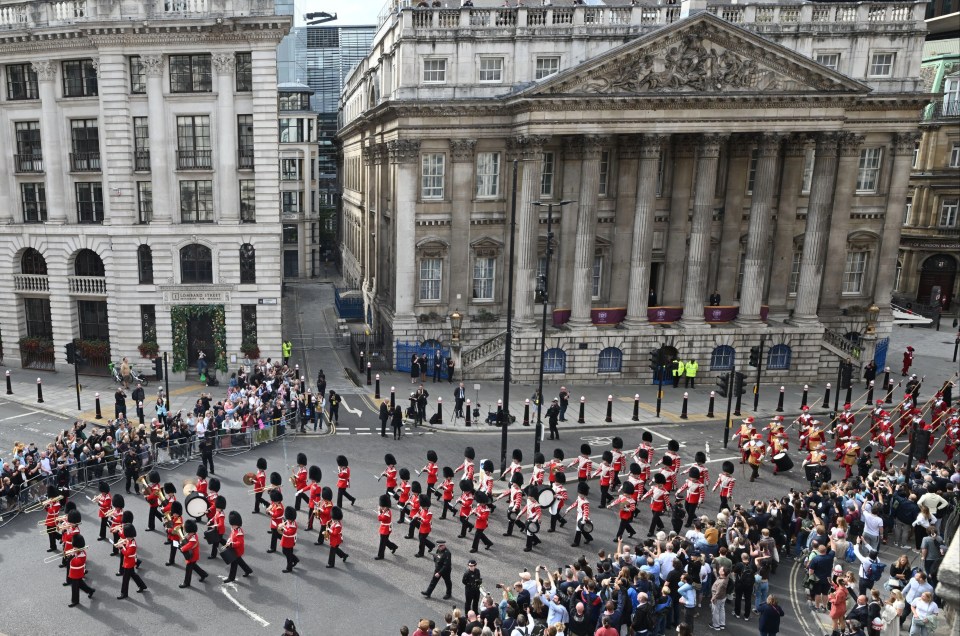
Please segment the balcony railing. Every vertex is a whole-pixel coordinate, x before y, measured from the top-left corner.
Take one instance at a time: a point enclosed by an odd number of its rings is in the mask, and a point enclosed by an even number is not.
[[[16,292],[49,293],[48,275],[14,274],[14,288]]]
[[[87,295],[106,296],[106,277],[84,276],[68,276],[70,294]]]
[[[252,148],[245,148],[241,147],[238,151],[238,169],[249,170],[254,169],[254,153]]]
[[[84,153],[70,153],[71,166],[72,172],[101,172],[100,152],[86,152]]]
[[[953,100],[948,102],[939,101],[934,104],[931,116],[935,119],[944,118],[955,118],[960,117],[960,100]]]
[[[22,368],[28,369],[45,370],[55,370],[55,352],[51,344],[20,344],[19,346]]]
[[[134,171],[148,172],[151,170],[150,159],[150,150],[139,150],[135,151],[134,160]]]
[[[38,173],[43,172],[43,166],[42,153],[34,153],[30,154],[14,154],[16,173]]]
[[[0,29],[18,29],[90,22],[116,21],[127,23],[131,20],[194,17],[238,17],[254,15],[275,15],[274,0],[149,0],[123,5],[112,0],[31,0],[30,1],[6,3],[0,6]]]
[[[183,170],[207,170],[212,168],[212,150],[178,150],[178,169]]]

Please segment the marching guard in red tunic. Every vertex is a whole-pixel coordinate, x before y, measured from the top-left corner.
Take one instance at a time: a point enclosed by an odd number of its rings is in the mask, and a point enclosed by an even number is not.
[[[385,469],[380,475],[378,479],[381,478],[386,477],[386,490],[387,494],[393,495],[397,486],[397,478],[398,472],[396,468],[396,459],[392,454],[388,453],[384,457],[384,461],[386,465]]]
[[[566,511],[576,508],[577,512],[576,529],[574,540],[570,547],[578,547],[582,537],[587,545],[592,542],[592,523],[590,520],[590,506],[587,496],[589,493],[589,486],[585,481],[579,483],[577,488],[578,492],[578,498],[564,510]]]
[[[738,438],[738,446],[741,456],[741,464],[746,463],[749,453],[745,448],[747,444],[751,441],[756,433],[754,423],[755,421],[753,417],[748,417],[743,419],[740,427],[734,435]]]
[[[684,484],[677,492],[677,498],[681,497],[686,491],[684,506],[687,515],[686,527],[692,527],[698,507],[705,497],[705,488],[703,484],[700,480],[700,470],[695,466],[689,469],[687,481]]]
[[[337,460],[338,469],[337,480],[337,506],[342,508],[343,498],[349,499],[351,506],[355,505],[356,498],[349,494],[348,489],[350,485],[350,480],[351,472],[349,466],[349,462],[346,456],[338,455]],[[396,470],[393,471],[393,486],[390,486],[391,482],[388,465],[387,478],[387,487],[389,492],[391,488],[396,487]]]
[[[464,460],[460,466],[454,472],[463,472],[463,479],[468,479],[472,482],[474,478],[475,470],[474,462],[475,456],[475,452],[473,448],[467,445],[464,450]]]
[[[245,535],[242,525],[242,518],[239,512],[235,511],[230,511],[228,518],[229,523],[231,526],[231,532],[225,546],[234,550],[236,556],[231,564],[228,576],[223,582],[234,582],[238,568],[243,569],[244,572],[243,577],[249,577],[253,573],[252,569],[248,566],[243,558],[245,551]]]
[[[438,477],[439,467],[437,463],[438,459],[437,453],[433,450],[427,450],[427,463],[423,468],[418,471],[418,475],[424,472],[427,473],[426,481],[427,485],[427,492],[438,500],[440,500],[441,496],[440,492],[437,490],[436,485],[438,481]]]
[[[71,587],[71,602],[68,607],[76,607],[79,603],[79,594],[81,590],[87,594],[90,599],[96,591],[88,585],[84,579],[86,572],[85,566],[87,558],[85,541],[82,535],[77,535],[74,539],[73,551],[66,555],[69,560],[67,579],[68,583]]]
[[[458,500],[459,512],[458,512],[461,525],[461,529],[458,538],[465,538],[467,531],[475,528],[469,519],[472,510],[474,499],[474,486],[472,480],[464,478],[460,481],[460,486],[462,493]]]
[[[601,494],[600,505],[601,509],[607,507],[608,502],[613,498],[610,492],[610,488],[613,480],[614,469],[613,468],[613,453],[608,450],[603,452],[601,462],[592,476],[600,478],[599,483]]]
[[[98,517],[100,520],[100,528],[98,541],[107,541],[107,531],[109,527],[109,516],[112,505],[112,500],[109,483],[105,481],[99,481],[99,494],[94,498],[94,502],[98,507]]]
[[[200,551],[197,530],[198,530],[196,520],[189,519],[184,522],[185,537],[178,549],[183,553],[186,562],[186,566],[184,582],[178,586],[181,588],[187,588],[191,587],[192,574],[195,572],[200,576],[199,580],[202,584],[209,574],[198,565]]]
[[[480,542],[484,543],[485,549],[489,550],[493,543],[486,535],[486,530],[489,523],[490,510],[488,506],[489,498],[487,494],[479,491],[476,495],[476,505],[470,513],[476,516],[476,520],[473,543],[470,552],[476,554]]]
[[[266,475],[267,463],[266,459],[261,457],[257,459],[257,470],[254,477],[253,489],[254,491],[254,507],[253,514],[259,514],[261,504],[265,507],[269,505],[263,495],[266,489]]]
[[[556,448],[553,453],[553,457],[547,465],[548,479],[551,484],[555,483],[556,475],[560,473],[564,473],[566,467],[564,463],[565,455],[562,449]]]
[[[281,550],[286,559],[286,568],[281,571],[284,573],[292,573],[293,569],[299,562],[299,558],[295,556],[294,549],[296,544],[298,528],[297,517],[297,512],[294,507],[286,506],[284,513],[284,520],[280,526],[281,538]]]
[[[665,488],[666,480],[662,472],[654,475],[654,486],[642,496],[641,500],[651,498],[650,507],[652,515],[652,520],[647,535],[649,537],[653,537],[658,530],[662,530],[664,526],[661,516],[666,512],[669,506],[670,496],[670,491]]]
[[[378,511],[378,528],[379,542],[378,553],[374,560],[384,560],[385,550],[389,549],[393,555],[399,547],[390,540],[390,536],[392,532],[392,502],[390,496],[386,494],[381,494],[378,501],[379,506]]]
[[[146,591],[147,587],[142,579],[136,571],[139,563],[137,556],[138,547],[136,541],[137,532],[132,523],[124,526],[123,533],[124,537],[121,541],[120,551],[122,555],[121,571],[122,575],[121,591],[116,600],[122,600],[128,598],[129,584],[131,579],[137,584],[137,593],[142,593]]]
[[[307,491],[308,497],[308,523],[306,529],[308,532],[313,530],[314,521],[316,517],[316,510],[320,503],[323,489],[321,484],[322,476],[322,472],[319,466],[313,465],[309,467],[308,474],[310,481]]]
[[[715,491],[720,487],[720,511],[725,509],[730,510],[730,504],[729,500],[732,495],[736,481],[734,474],[735,467],[733,463],[729,461],[724,461],[722,465],[722,472],[711,490]]]
[[[554,505],[550,508],[556,512],[551,512],[550,527],[547,531],[551,533],[556,531],[556,525],[559,523],[563,528],[566,524],[566,520],[563,516],[563,509],[569,497],[568,492],[565,487],[566,479],[565,473],[556,473],[555,480],[552,486],[556,499]]]
[[[527,490],[527,501],[522,511],[525,521],[523,528],[526,538],[526,544],[523,552],[530,552],[534,546],[540,544],[541,542],[537,535],[542,515],[542,510],[537,498],[537,491],[535,487],[529,487]]]
[[[452,505],[455,486],[453,480],[455,474],[452,468],[448,466],[444,466],[442,472],[444,478],[440,485],[441,498],[443,503],[443,510],[441,515],[441,519],[446,519],[448,510],[456,515],[456,510]]]
[[[294,468],[292,477],[295,493],[294,509],[299,512],[301,502],[308,502],[308,485],[307,456],[303,453],[298,453],[297,458],[297,466]]]
[[[632,538],[636,533],[631,523],[636,511],[636,494],[634,485],[628,481],[622,485],[621,493],[606,507],[611,508],[615,506],[619,506],[618,514],[619,518],[619,524],[615,540],[620,541],[624,533],[628,533],[628,538]]]
[[[585,483],[589,477],[593,466],[590,456],[592,451],[589,444],[582,444],[580,448],[580,455],[566,465],[570,467],[577,466],[578,479],[581,483]]]
[[[343,514],[342,510],[338,507],[334,507],[331,512],[332,519],[328,527],[329,537],[328,539],[330,548],[327,568],[335,568],[335,557],[339,556],[345,563],[349,555],[340,547],[343,543],[343,530],[342,526]]]

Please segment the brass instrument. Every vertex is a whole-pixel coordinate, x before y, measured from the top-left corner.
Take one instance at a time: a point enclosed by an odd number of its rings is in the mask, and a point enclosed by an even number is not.
[[[264,487],[261,492],[264,493],[275,489],[279,489],[281,487],[279,486],[270,485]],[[257,492],[256,488],[255,488],[248,489],[247,493],[255,493]]]
[[[39,510],[52,503],[63,499],[63,495],[58,495],[58,496],[46,499],[41,500],[25,507],[22,512],[33,512]]]
[[[244,484],[248,486],[252,486],[256,477],[256,473],[252,472],[244,473],[242,480]]]
[[[58,561],[62,561],[65,557],[66,558],[70,557],[83,550],[79,548],[72,548],[69,550],[56,554],[48,556],[42,561],[45,563],[50,563]]]
[[[114,544],[114,548],[119,549],[123,548],[128,542],[129,544],[130,539],[124,538],[118,541]]]
[[[184,496],[188,496],[197,490],[196,481],[195,479],[185,479],[183,483],[183,489],[182,491]]]
[[[136,484],[143,488],[147,488],[148,486],[147,480],[147,476],[148,475],[144,474],[142,475],[136,479]]]
[[[184,541],[186,536],[182,526],[178,526],[172,531],[177,537],[180,542]]]
[[[68,515],[64,514],[58,516],[53,519],[55,525],[65,520],[66,520],[67,516]],[[37,521],[36,526],[46,526],[46,519]]]
[[[326,541],[329,541],[330,537],[330,531],[329,526],[325,526],[323,531],[323,535]]]

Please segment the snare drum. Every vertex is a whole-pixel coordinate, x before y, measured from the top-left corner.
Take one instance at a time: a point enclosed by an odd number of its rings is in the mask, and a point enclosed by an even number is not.
[[[793,468],[794,464],[789,455],[785,452],[781,452],[773,457],[773,462],[777,467],[778,472],[783,472],[791,470]]]
[[[556,498],[555,492],[548,486],[542,486],[538,489],[537,496],[537,501],[542,508],[550,508]]]
[[[228,546],[221,549],[219,553],[220,558],[224,561],[226,565],[231,565],[238,557],[235,549],[231,546]]]
[[[516,523],[518,519],[519,515],[519,511],[518,511],[511,509],[508,513],[507,517],[509,521],[514,522]]]
[[[536,521],[530,521],[527,525],[526,532],[532,535],[538,534],[540,530],[540,523]]]
[[[589,534],[593,532],[594,528],[592,521],[586,520],[588,521],[583,521],[578,524],[578,529],[583,533]]]

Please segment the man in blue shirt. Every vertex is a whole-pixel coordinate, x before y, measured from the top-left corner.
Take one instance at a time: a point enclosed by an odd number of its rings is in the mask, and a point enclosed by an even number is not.
[[[832,573],[834,556],[833,552],[828,549],[826,545],[820,545],[818,548],[818,554],[812,558],[808,566],[808,573],[816,578],[810,593],[814,600],[814,605],[825,610],[827,605],[827,601],[826,597],[830,590],[830,577]]]

